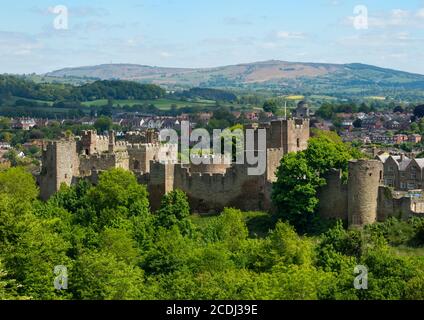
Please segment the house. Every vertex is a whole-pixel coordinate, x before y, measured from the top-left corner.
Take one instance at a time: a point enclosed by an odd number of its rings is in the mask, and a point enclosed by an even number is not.
[[[0,142],[0,149],[7,150],[11,148],[11,147],[10,143],[6,142]]]
[[[418,134],[412,134],[408,136],[408,141],[415,144],[418,143],[420,143],[422,140],[422,136]]]
[[[404,134],[396,134],[398,135],[394,135],[392,139],[394,144],[401,144],[408,141],[408,136]]]
[[[237,111],[233,111],[232,113],[235,118],[238,119],[241,117],[241,112]]]
[[[369,130],[374,130],[383,128],[383,123],[379,118],[375,117],[368,117],[370,118],[366,118],[362,119],[362,128]]]
[[[259,113],[257,112],[246,112],[244,115],[246,119],[251,121],[255,121],[259,120]]]
[[[198,113],[198,117],[199,121],[208,123],[211,119],[213,117],[213,113],[211,112],[200,112],[202,113]]]
[[[17,119],[12,122],[12,128],[15,129],[19,129],[27,131],[31,129],[36,126],[36,121],[32,118],[19,118],[21,119]]]
[[[341,124],[342,129],[350,131],[353,130],[354,126],[353,125],[353,121],[351,120],[343,120]]]
[[[390,120],[385,123],[385,128],[389,130],[400,130],[401,126],[400,122],[396,120]]]
[[[384,169],[383,174],[384,184],[395,189],[395,190],[406,191],[420,189],[424,189],[424,159],[411,159],[403,155],[391,156],[384,155],[380,156],[377,156],[376,159],[382,161]]]

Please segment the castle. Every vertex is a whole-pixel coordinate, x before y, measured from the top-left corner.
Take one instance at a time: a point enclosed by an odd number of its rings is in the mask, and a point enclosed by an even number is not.
[[[71,185],[82,179],[87,179],[96,184],[100,172],[113,168],[122,168],[133,172],[141,184],[147,185],[153,210],[158,208],[163,195],[178,188],[187,194],[192,211],[200,213],[219,212],[225,207],[233,207],[245,210],[272,210],[271,197],[272,183],[276,180],[275,173],[281,159],[286,153],[306,150],[310,134],[309,119],[285,119],[274,121],[260,128],[266,129],[266,173],[257,176],[248,175],[249,164],[215,162],[208,164],[180,164],[176,162],[159,162],[159,155],[162,145],[156,141],[151,134],[130,134],[125,141],[117,141],[114,132],[110,132],[108,136],[97,135],[96,131],[84,131],[81,137],[72,137],[60,140],[47,142],[43,149],[41,174],[37,177],[42,199],[47,199],[59,190],[62,184]],[[328,184],[319,191],[320,204],[319,211],[322,216],[328,218],[339,218],[349,221],[350,225],[362,225],[383,220],[390,216],[398,216],[407,217],[424,212],[424,201],[419,197],[413,198],[395,194],[387,187],[383,186],[383,163],[378,160],[358,160],[349,164],[349,178],[347,184],[343,183],[340,171],[331,172],[327,177]]]

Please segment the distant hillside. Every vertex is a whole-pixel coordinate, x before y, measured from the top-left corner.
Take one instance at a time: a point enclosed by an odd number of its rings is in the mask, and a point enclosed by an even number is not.
[[[67,100],[76,101],[91,101],[99,99],[119,99],[146,100],[157,99],[165,95],[165,90],[157,85],[151,84],[142,84],[135,82],[120,80],[101,80],[95,81],[79,86],[75,86],[67,84],[49,83],[36,83],[23,77],[8,75],[0,75],[0,96],[13,96],[21,98],[49,101]]]
[[[410,73],[361,64],[340,64],[302,63],[278,61],[270,61],[202,69],[166,68],[124,64],[115,64],[76,68],[68,68],[48,73],[46,77],[65,78],[84,79],[88,81],[96,79],[106,80],[117,79],[131,80],[161,85],[170,88],[190,88],[194,87],[215,88],[224,88],[257,89],[273,90],[284,93],[317,94],[360,96],[373,96],[380,95],[400,98],[404,95],[418,97],[424,97],[424,75]]]

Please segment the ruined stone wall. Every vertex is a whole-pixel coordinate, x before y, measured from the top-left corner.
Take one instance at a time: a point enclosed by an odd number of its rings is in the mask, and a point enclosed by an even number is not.
[[[91,155],[97,153],[101,153],[105,152],[109,150],[109,137],[105,136],[101,136],[97,135],[96,131],[90,130],[88,131],[84,131],[81,137],[78,147],[78,152],[82,154],[86,154]]]
[[[152,210],[156,210],[159,209],[162,197],[167,193],[174,190],[174,177],[175,169],[176,165],[172,164],[163,164],[156,162],[152,162],[150,172],[140,175],[138,179],[139,182],[146,185],[149,193],[149,199]]]
[[[267,131],[267,148],[275,149],[282,148],[284,151],[284,153],[295,152],[305,150],[307,147],[310,136],[310,124],[308,119],[287,119],[289,120],[272,121],[270,127]]]
[[[342,178],[342,174],[341,170],[333,170],[325,176],[327,183],[325,186],[319,189],[318,194],[319,202],[318,211],[321,217],[329,219],[341,219],[347,221],[348,219],[348,190],[347,185],[343,183]]]
[[[43,152],[42,165],[43,165],[41,173],[38,178],[38,182],[40,186],[40,197],[45,200],[58,191],[62,183],[69,185],[71,185],[75,176],[78,175],[79,161],[77,150],[76,142],[73,138],[69,140],[61,140],[47,143]]]
[[[233,165],[225,174],[191,173],[187,169],[180,166],[176,166],[174,187],[185,191],[189,197],[191,206],[195,211],[203,213],[211,211],[215,212],[219,212],[225,207],[235,207],[244,210],[265,210],[267,205],[265,202],[265,181],[264,176],[249,176],[247,173],[247,166],[243,165]]]
[[[274,182],[276,181],[276,176],[277,170],[280,165],[281,160],[284,156],[284,152],[283,148],[279,148],[275,149],[267,149],[267,168],[266,175],[267,181]]]
[[[148,130],[144,131],[138,131],[130,132],[126,133],[125,138],[126,141],[131,144],[155,144],[159,143],[159,134],[157,131],[153,130]]]
[[[102,171],[114,168],[122,168],[129,171],[129,157],[127,152],[117,152],[112,154],[106,153],[100,154],[96,154],[89,156],[85,155],[81,155],[80,158],[79,175],[84,176],[90,176],[93,171]]]
[[[394,217],[400,219],[408,219],[414,216],[424,216],[424,197],[410,197],[407,193],[397,192],[386,186],[382,186],[379,188],[378,211],[378,221],[382,222],[386,220],[390,217]]]
[[[267,129],[266,133],[267,141],[267,148],[270,149],[275,149],[282,148],[284,144],[283,139],[283,120],[279,121],[273,121]]]
[[[225,207],[235,207],[244,210],[266,210],[270,208],[269,195],[265,194],[269,189],[263,176],[247,176],[247,167],[243,165],[234,165],[224,174],[217,173],[213,174],[209,173],[190,173],[189,168],[180,165],[152,163],[150,173],[139,179],[140,182],[147,184],[150,195],[151,207],[156,209],[159,205],[161,197],[167,192],[177,189],[184,191],[188,196],[192,210],[199,213],[219,212]]]
[[[191,162],[188,166],[191,173],[214,173],[225,174],[227,170],[231,167],[231,157],[227,157],[223,155],[221,156],[203,156],[205,157],[199,156],[191,156]],[[203,162],[199,164],[194,164],[199,162]]]
[[[147,173],[150,172],[151,161],[155,162],[159,160],[159,153],[161,149],[161,144],[134,144],[132,145],[128,145],[127,149],[130,158],[129,165],[130,169],[135,171],[139,171],[143,173]]]
[[[308,146],[308,142],[310,137],[310,124],[308,119],[296,119],[286,122],[283,128],[287,133],[286,134],[287,137],[286,146],[283,145],[283,148],[288,151],[286,153],[292,152],[296,152],[306,150]]]

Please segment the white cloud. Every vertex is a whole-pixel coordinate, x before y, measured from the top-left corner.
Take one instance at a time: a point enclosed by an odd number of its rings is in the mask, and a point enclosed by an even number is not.
[[[103,17],[109,15],[109,11],[107,9],[98,7],[84,6],[71,6],[69,7],[68,8],[69,14],[73,16],[74,17]],[[54,14],[53,12],[54,7],[41,7],[37,6],[31,8],[30,11],[37,14],[42,15],[50,15]]]
[[[369,11],[368,22],[369,28],[378,28],[401,27],[417,27],[424,26],[424,20],[421,18],[424,18],[424,8],[420,9],[416,11],[411,11],[397,8],[385,13],[372,14]],[[349,16],[344,20],[343,24],[352,26],[355,20],[355,16]]]
[[[165,51],[163,51],[159,53],[160,56],[164,58],[168,58],[174,56],[170,53]]]
[[[422,8],[418,10],[416,14],[417,17],[422,18],[424,19],[424,8]]]
[[[14,32],[10,32],[0,31],[0,55],[30,55],[34,50],[42,48],[42,44],[36,39],[32,37],[22,33]]]
[[[276,37],[280,39],[304,39],[306,38],[306,34],[302,32],[293,32],[283,31],[279,31],[278,33],[277,31]]]

